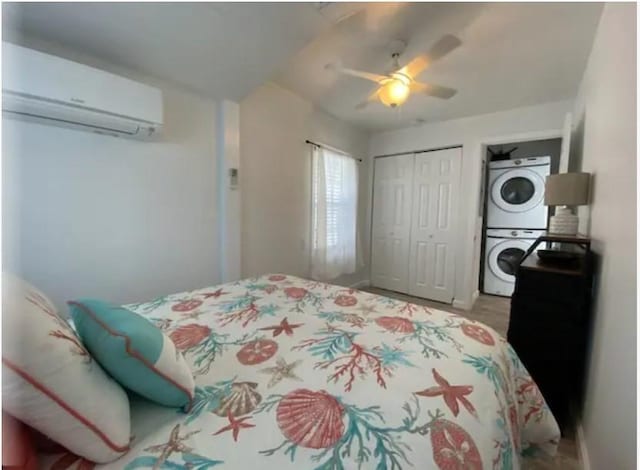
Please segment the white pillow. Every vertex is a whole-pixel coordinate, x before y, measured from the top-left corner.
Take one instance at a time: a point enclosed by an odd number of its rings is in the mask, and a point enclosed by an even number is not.
[[[92,359],[76,334],[58,314],[52,302],[42,293],[24,281],[3,272],[2,351],[3,374],[2,389],[3,407],[5,411],[62,445],[74,453],[94,462],[103,463],[115,460],[129,450],[130,430],[129,402],[125,391],[105,373],[96,361]]]

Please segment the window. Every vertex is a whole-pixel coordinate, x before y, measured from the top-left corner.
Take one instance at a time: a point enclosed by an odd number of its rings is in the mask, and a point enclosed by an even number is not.
[[[312,182],[312,222],[311,275],[314,279],[323,280],[333,279],[341,275],[356,272],[356,234],[358,179],[356,162],[352,157],[313,145]]]

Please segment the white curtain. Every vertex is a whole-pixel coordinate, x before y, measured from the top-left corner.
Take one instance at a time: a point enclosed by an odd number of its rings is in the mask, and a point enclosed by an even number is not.
[[[351,157],[313,145],[312,178],[312,216],[311,277],[317,280],[331,280],[341,275],[355,272],[356,268],[357,211],[358,175],[356,161]]]

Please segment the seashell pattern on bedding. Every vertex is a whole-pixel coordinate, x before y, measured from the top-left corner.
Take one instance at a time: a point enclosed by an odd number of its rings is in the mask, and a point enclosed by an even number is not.
[[[242,416],[251,412],[258,406],[262,399],[261,395],[256,390],[258,384],[254,382],[238,382],[231,384],[231,392],[220,399],[220,405],[212,412],[219,416],[226,416],[230,413],[235,416]]]
[[[284,436],[295,444],[301,447],[316,449],[324,449],[332,446],[343,436],[345,429],[343,419],[345,411],[343,406],[333,397],[324,391],[312,391],[304,389],[298,389],[288,394],[280,400],[276,413],[278,425]]]
[[[161,325],[190,365],[197,385],[192,408],[185,413],[139,400],[132,409],[132,450],[111,464],[96,467],[112,470],[209,468],[293,470],[365,469],[392,470],[415,468],[430,470],[519,470],[530,456],[554,453],[561,433],[539,390],[506,340],[488,326],[445,312],[365,292],[281,274],[272,274],[164,297],[126,307]],[[43,457],[44,468],[50,468],[60,454]]]

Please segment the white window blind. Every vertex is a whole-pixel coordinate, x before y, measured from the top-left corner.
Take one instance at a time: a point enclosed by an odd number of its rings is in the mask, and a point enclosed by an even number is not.
[[[358,177],[356,161],[351,157],[313,145],[312,182],[312,225],[311,276],[316,280],[331,280],[341,275],[356,272],[356,234]]]

